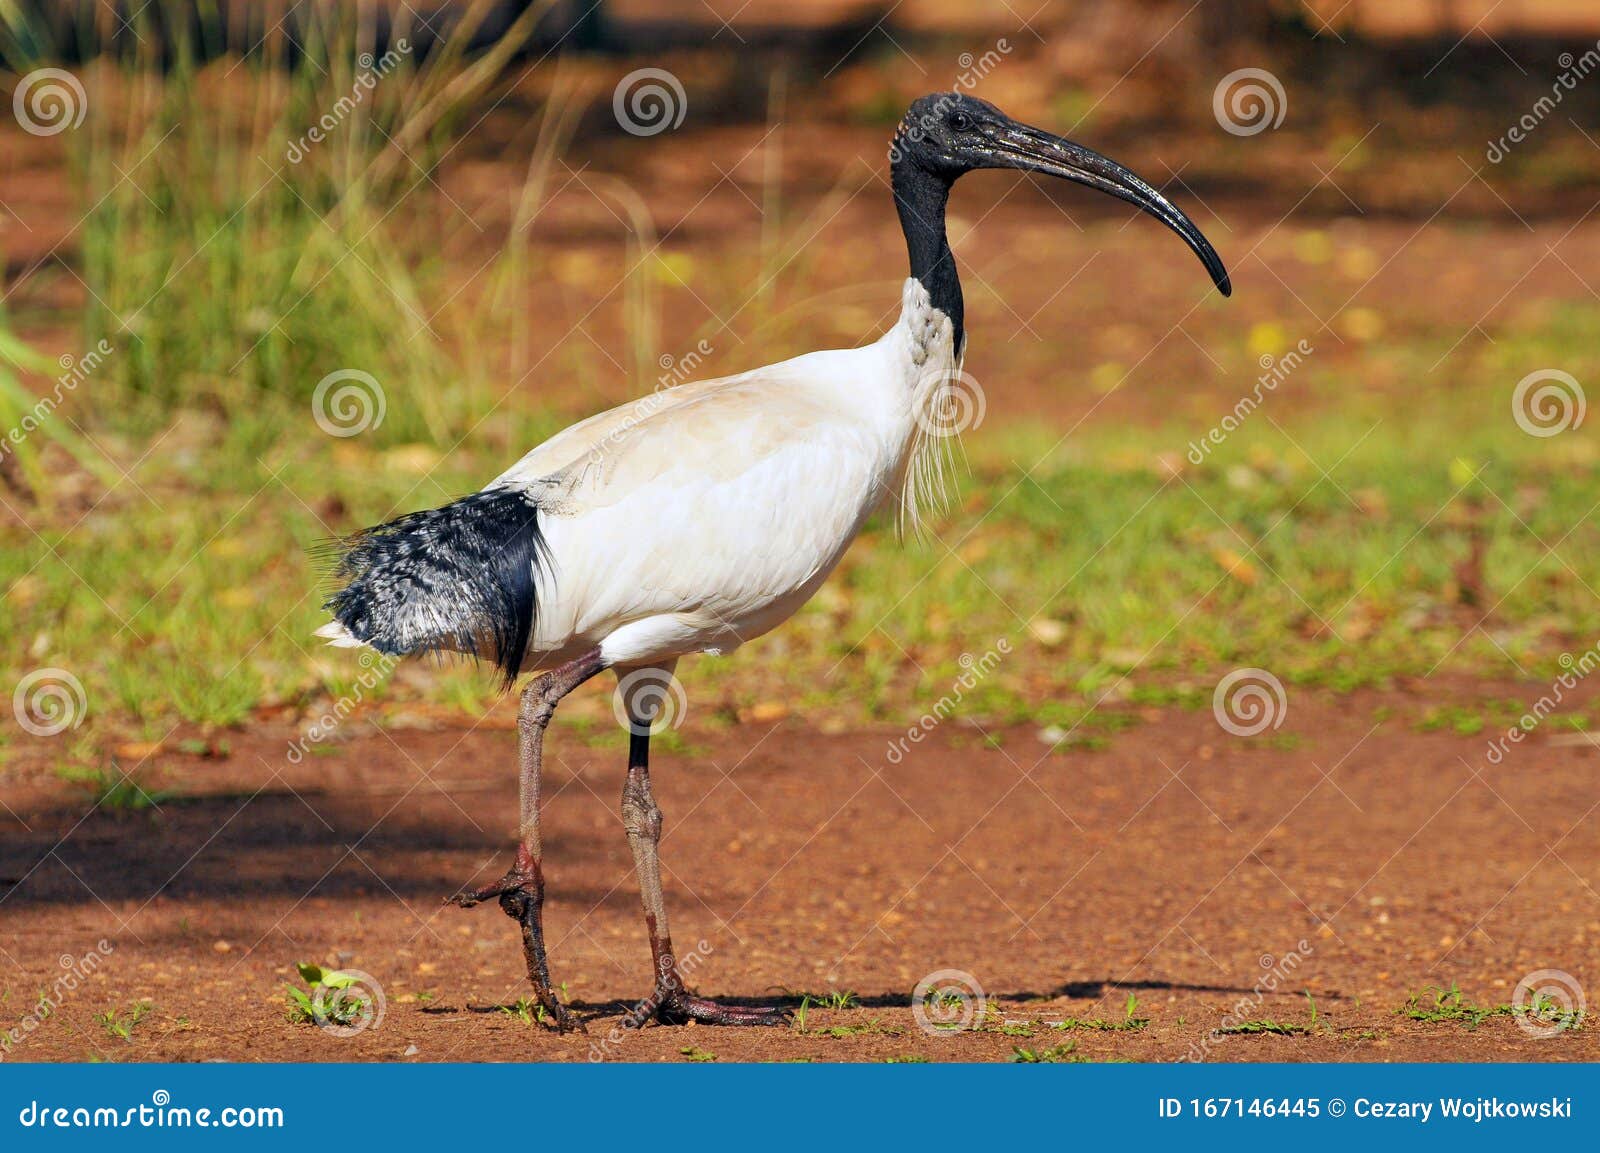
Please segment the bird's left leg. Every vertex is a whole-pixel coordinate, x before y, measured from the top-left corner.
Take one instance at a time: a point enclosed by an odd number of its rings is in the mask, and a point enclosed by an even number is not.
[[[605,666],[598,648],[533,680],[522,693],[518,718],[520,773],[520,840],[514,864],[502,878],[482,888],[461,893],[450,900],[465,909],[496,896],[504,912],[520,923],[529,978],[538,1000],[562,1032],[582,1027],[554,994],[549,975],[542,925],[544,890],[540,817],[543,736],[556,706],[563,697],[601,670]]]
[[[663,1024],[682,1024],[692,1021],[720,1025],[785,1025],[789,1019],[788,1009],[720,1003],[693,995],[687,989],[672,946],[660,877],[659,843],[662,829],[662,814],[651,792],[648,770],[649,721],[642,726],[634,722],[630,743],[629,765],[621,802],[622,818],[636,865],[655,970],[655,985],[639,1016],[655,1015]]]

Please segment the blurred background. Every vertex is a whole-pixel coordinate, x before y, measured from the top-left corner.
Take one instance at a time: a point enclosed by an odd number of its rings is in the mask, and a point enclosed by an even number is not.
[[[1595,631],[1587,499],[1596,448],[1588,427],[1532,437],[1512,419],[1512,390],[1531,371],[1593,368],[1597,85],[1587,80],[1600,18],[1561,0],[1168,3],[852,2],[186,4],[5,4],[0,37],[16,114],[1,126],[6,376],[1,424],[38,423],[0,458],[5,680],[56,665],[94,688],[96,721],[151,737],[173,724],[236,725],[348,690],[349,663],[310,644],[320,591],[308,545],[476,487],[562,423],[656,387],[873,338],[893,320],[905,261],[886,183],[885,138],[914,95],[957,86],[1119,157],[1172,195],[1207,231],[1235,272],[1236,298],[1222,301],[1170,235],[1100,196],[986,172],[963,182],[950,221],[972,315],[967,370],[978,388],[961,501],[933,540],[903,551],[874,531],[804,617],[739,662],[707,662],[725,713],[804,689],[850,717],[885,716],[976,638],[1020,633],[1029,652],[1007,671],[1021,708],[1076,708],[1141,663],[1118,693],[1180,693],[1187,675],[1270,651],[1281,676],[1352,684],[1428,672],[1522,675]],[[483,710],[493,686],[474,670],[419,667],[400,670],[378,696]],[[1220,444],[1198,446],[1244,396],[1270,401]]]
[[[960,486],[927,539],[898,543],[891,517],[876,521],[798,618],[735,656],[686,663],[690,724],[661,741],[752,740],[781,724],[836,735],[903,730],[1002,640],[1007,659],[961,693],[962,747],[1094,754],[1125,730],[1211,705],[1219,676],[1250,667],[1411,733],[1499,731],[1600,639],[1594,511],[1600,444],[1584,398],[1600,366],[1600,8],[1573,0],[660,0],[282,3],[0,2],[0,254],[0,678],[20,725],[0,724],[0,771],[10,819],[158,808],[167,800],[274,776],[297,733],[331,756],[360,734],[507,729],[511,710],[487,672],[453,662],[383,666],[320,646],[318,542],[474,490],[565,423],[650,390],[875,338],[895,320],[906,260],[887,183],[886,141],[911,98],[955,87],[1116,157],[1168,193],[1206,232],[1233,271],[1234,298],[1221,299],[1176,237],[1124,205],[1079,188],[989,172],[962,181],[949,214],[969,310]],[[558,737],[613,754],[624,745],[604,686],[590,686],[557,716]],[[1569,697],[1546,732],[1582,733],[1592,710]]]

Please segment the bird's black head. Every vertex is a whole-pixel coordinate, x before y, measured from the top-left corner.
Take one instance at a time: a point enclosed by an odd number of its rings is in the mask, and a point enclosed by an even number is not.
[[[910,106],[891,143],[890,155],[898,190],[932,180],[945,188],[963,173],[980,168],[1010,168],[1062,178],[1092,187],[1135,205],[1174,229],[1200,258],[1222,295],[1231,295],[1231,282],[1222,261],[1196,225],[1161,193],[1117,162],[1073,142],[1015,121],[993,105],[969,95],[954,92],[922,96]]]

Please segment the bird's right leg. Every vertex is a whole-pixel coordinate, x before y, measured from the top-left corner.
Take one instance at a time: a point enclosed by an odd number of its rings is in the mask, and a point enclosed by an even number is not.
[[[598,648],[533,680],[521,694],[518,722],[520,769],[520,840],[514,864],[502,878],[482,888],[466,891],[450,899],[464,909],[496,896],[503,910],[520,924],[529,978],[538,1000],[562,1032],[582,1027],[555,996],[549,975],[542,925],[544,890],[540,820],[542,748],[544,734],[559,700],[605,667]]]

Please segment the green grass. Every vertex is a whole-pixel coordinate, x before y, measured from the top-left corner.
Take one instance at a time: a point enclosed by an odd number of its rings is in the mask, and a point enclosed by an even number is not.
[[[1130,993],[1124,1007],[1124,1015],[1121,1019],[1111,1020],[1100,1018],[1083,1018],[1067,1017],[1052,1027],[1063,1032],[1081,1030],[1088,1031],[1115,1032],[1142,1031],[1150,1024],[1150,1018],[1137,1016],[1137,999],[1135,994]]]
[[[1308,1034],[1310,1030],[1307,1026],[1296,1023],[1282,1022],[1272,1019],[1256,1019],[1240,1022],[1219,1028],[1216,1032],[1220,1035],[1256,1035],[1267,1034],[1288,1036]]]
[[[1127,1063],[1127,1058],[1111,1058],[1099,1059],[1078,1053],[1076,1041],[1068,1041],[1051,1047],[1035,1049],[1023,1047],[1013,1047],[1012,1063],[1092,1063],[1103,1060],[1109,1063]]]
[[[125,774],[114,767],[97,766],[90,767],[64,766],[57,773],[63,779],[88,790],[94,807],[110,813],[139,813],[156,809],[175,798],[176,794],[169,790],[151,790],[131,774]]]
[[[1014,652],[963,698],[963,712],[987,723],[1057,724],[1083,744],[1116,712],[1090,712],[1101,698],[1204,703],[1217,676],[1238,664],[1264,664],[1286,684],[1348,689],[1433,670],[1515,676],[1506,652],[1535,678],[1560,673],[1555,658],[1582,637],[1600,635],[1600,610],[1575,575],[1537,543],[1571,534],[1592,548],[1595,527],[1581,519],[1593,500],[1591,475],[1501,463],[1499,483],[1542,492],[1527,533],[1508,514],[1490,515],[1489,582],[1505,591],[1494,639],[1470,633],[1444,594],[1463,543],[1447,524],[1421,525],[1452,500],[1449,476],[1410,465],[1398,435],[1374,434],[1342,469],[1349,486],[1389,491],[1390,520],[1372,522],[1305,477],[1241,493],[1210,472],[1175,488],[1152,472],[1114,468],[1109,448],[1089,459],[1048,458],[1025,480],[1019,468],[1028,452],[997,439],[971,446],[978,470],[962,484],[963,511],[940,526],[943,543],[984,542],[987,554],[970,568],[943,555],[941,545],[898,547],[883,523],[870,527],[824,599],[809,606],[775,638],[727,659],[705,658],[681,669],[691,687],[691,726],[698,700],[756,701],[820,672],[819,703],[859,720],[925,709],[962,671],[955,658],[1000,636],[1014,637]],[[305,550],[332,531],[445,499],[497,468],[504,457],[488,445],[455,454],[425,480],[374,453],[303,441],[267,460],[234,442],[252,431],[180,427],[171,451],[139,470],[146,497],[130,492],[115,517],[86,528],[33,516],[39,537],[14,526],[1,530],[0,584],[17,625],[0,644],[0,661],[11,684],[41,662],[27,647],[47,627],[50,663],[71,669],[86,686],[94,718],[159,735],[175,723],[239,724],[265,703],[346,696],[364,671],[353,656],[316,647],[318,575]],[[1248,534],[1266,534],[1258,552],[1283,577],[1244,587],[1204,563],[1205,542],[1222,530],[1211,509]],[[474,713],[495,699],[491,678],[465,665],[447,665],[429,675],[426,694]],[[1031,642],[1012,613],[1071,615],[1076,627],[1053,649]],[[1362,621],[1360,643],[1314,632],[1316,613],[1336,629]],[[400,706],[387,680],[366,693],[371,713]],[[281,432],[286,423],[264,413],[242,422]],[[329,501],[349,510],[332,521],[313,510]],[[1464,715],[1428,722],[1473,732]],[[902,647],[917,654],[926,677],[905,666]],[[1143,657],[1129,673],[1121,653]]]
[[[1322,1018],[1312,995],[1308,989],[1304,994],[1308,1004],[1308,1018],[1304,1023],[1284,1021],[1273,1018],[1251,1019],[1223,1026],[1214,1031],[1218,1035],[1266,1035],[1295,1036],[1331,1032],[1331,1027]]]
[[[120,1011],[114,1007],[96,1016],[96,1021],[108,1036],[126,1042],[131,1040],[133,1031],[154,1009],[153,1002],[141,1001],[133,1004],[125,1011]]]
[[[1509,1003],[1488,1007],[1481,1006],[1468,999],[1456,983],[1452,982],[1450,987],[1430,986],[1410,995],[1405,1005],[1395,1012],[1415,1021],[1458,1024],[1468,1031],[1476,1030],[1484,1021],[1496,1017],[1513,1015],[1514,1009]]]

